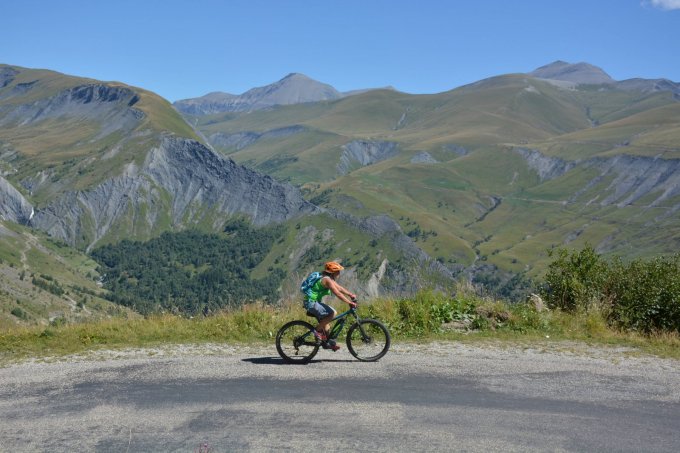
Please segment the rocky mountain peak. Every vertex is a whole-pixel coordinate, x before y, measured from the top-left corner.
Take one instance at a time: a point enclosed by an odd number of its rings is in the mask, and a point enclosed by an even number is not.
[[[330,85],[319,82],[304,75],[299,73],[291,73],[279,81],[264,87],[254,88],[243,94],[242,98],[251,99],[257,104],[265,106],[272,105],[285,105],[336,99],[340,98],[342,95]]]
[[[295,79],[307,81],[316,82],[315,81],[304,74],[300,73],[290,73],[283,78],[279,81],[291,80],[295,80]]]
[[[174,103],[175,108],[183,113],[199,115],[227,112],[240,112],[265,109],[280,105],[288,105],[315,102],[338,99],[344,96],[330,85],[315,80],[301,73],[291,73],[276,82],[265,86],[253,88],[240,95],[231,95],[224,93],[214,93],[198,98],[181,100]]]
[[[544,66],[540,67],[529,73],[530,76],[538,78],[567,81],[579,84],[610,84],[616,82],[605,71],[596,66],[583,62],[573,64],[559,60]]]

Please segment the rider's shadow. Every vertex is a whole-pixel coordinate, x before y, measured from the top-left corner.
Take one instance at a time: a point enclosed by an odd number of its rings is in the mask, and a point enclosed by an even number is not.
[[[251,358],[245,358],[241,361],[249,362],[253,364],[260,365],[305,365],[324,362],[356,362],[355,360],[347,359],[313,359],[306,363],[289,363],[285,362],[282,358],[278,357],[255,357]]]

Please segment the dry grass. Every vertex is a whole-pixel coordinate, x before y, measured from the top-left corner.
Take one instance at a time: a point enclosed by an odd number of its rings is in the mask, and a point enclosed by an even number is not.
[[[537,345],[544,347],[545,343],[576,342],[586,344],[625,347],[636,353],[680,359],[680,334],[667,332],[648,335],[610,328],[599,311],[572,314],[556,311],[537,312],[527,304],[509,305],[495,301],[484,301],[468,296],[451,299],[439,294],[424,292],[412,299],[381,299],[361,307],[362,316],[380,318],[390,329],[395,341],[412,342],[447,340],[470,342],[499,342],[511,345]],[[135,347],[150,347],[165,344],[238,343],[273,343],[278,328],[289,320],[306,318],[297,301],[290,301],[278,306],[265,305],[257,303],[226,310],[210,317],[185,318],[173,315],[160,315],[142,319],[117,319],[59,326],[14,328],[0,333],[0,361],[13,361],[31,357],[59,356],[104,349],[111,350]],[[461,316],[469,312],[470,327],[466,330],[449,331],[441,329],[442,316]]]

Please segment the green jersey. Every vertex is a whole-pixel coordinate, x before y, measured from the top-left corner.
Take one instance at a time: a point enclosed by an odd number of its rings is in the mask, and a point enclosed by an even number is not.
[[[321,302],[322,298],[330,294],[331,290],[323,285],[322,280],[327,277],[323,277],[317,281],[310,289],[308,293],[309,297],[306,300],[316,302]]]

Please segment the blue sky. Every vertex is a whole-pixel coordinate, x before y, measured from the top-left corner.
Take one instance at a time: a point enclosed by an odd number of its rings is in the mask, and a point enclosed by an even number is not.
[[[68,1],[0,0],[3,23],[0,45],[0,63],[53,70],[103,80],[114,80],[152,90],[172,101],[218,90],[238,94],[253,87],[269,84],[292,72],[299,72],[343,90],[392,85],[399,90],[412,93],[438,93],[493,75],[531,70],[558,59],[573,62],[585,61],[601,67],[617,80],[635,77],[680,79],[680,0],[411,0],[344,0],[340,1],[206,0]]]

